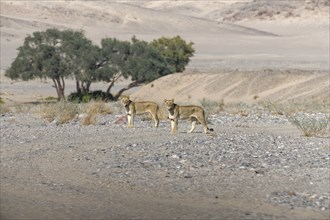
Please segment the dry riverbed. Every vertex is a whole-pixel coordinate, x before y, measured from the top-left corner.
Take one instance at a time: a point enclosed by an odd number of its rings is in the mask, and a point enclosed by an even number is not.
[[[215,134],[207,135],[201,133],[200,125],[193,134],[185,133],[190,125],[186,122],[181,122],[178,135],[169,135],[170,123],[162,120],[159,128],[152,128],[152,121],[136,119],[136,129],[127,129],[120,115],[108,115],[99,117],[96,125],[83,126],[79,119],[63,125],[45,122],[41,117],[31,114],[6,113],[1,116],[1,219],[294,219],[329,219],[329,138],[319,137],[306,137],[283,116],[266,113],[257,113],[246,116],[226,114],[209,115],[210,124],[215,130]]]

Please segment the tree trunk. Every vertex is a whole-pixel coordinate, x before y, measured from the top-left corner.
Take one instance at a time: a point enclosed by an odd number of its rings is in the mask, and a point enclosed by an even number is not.
[[[118,100],[119,96],[124,92],[134,87],[135,87],[139,86],[139,82],[135,81],[131,83],[127,86],[118,91],[118,93],[114,96],[114,100]]]
[[[81,94],[81,92],[82,92],[79,84],[79,80],[76,80],[76,86],[77,94]]]
[[[58,97],[58,100],[64,100],[65,98],[64,93],[65,87],[65,83],[63,77],[54,77],[56,78],[52,78],[53,82],[54,82],[54,86],[56,89]]]
[[[106,91],[106,94],[110,94],[110,91],[114,84],[122,75],[120,74],[116,74],[111,81]]]
[[[81,81],[80,84],[79,89],[80,87],[80,91],[83,95],[84,94],[88,93],[90,88],[91,82],[85,82]]]
[[[89,92],[90,91],[90,87],[92,82],[87,82],[86,85],[86,91]]]

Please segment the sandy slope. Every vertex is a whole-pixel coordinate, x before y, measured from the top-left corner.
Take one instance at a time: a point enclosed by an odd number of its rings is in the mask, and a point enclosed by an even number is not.
[[[194,103],[198,104],[203,98],[213,101],[229,103],[232,102],[245,102],[249,103],[263,101],[277,101],[275,102],[291,101],[312,102],[314,101],[329,102],[329,96],[330,92],[329,83],[329,74],[326,72],[314,72],[293,70],[289,71],[282,71],[262,70],[257,72],[246,72],[236,71],[217,73],[212,74],[208,73],[192,74],[182,73],[164,77],[153,82],[143,87],[132,94],[132,98],[139,99],[162,100],[165,98],[173,98],[179,102],[184,103]]]

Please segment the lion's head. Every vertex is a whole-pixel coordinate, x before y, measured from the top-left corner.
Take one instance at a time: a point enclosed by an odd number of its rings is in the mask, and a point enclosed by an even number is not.
[[[168,99],[170,100],[164,99],[164,104],[166,108],[170,110],[171,109],[173,108],[174,104],[174,99]]]
[[[120,101],[121,99],[121,102],[125,107],[129,105],[131,101],[130,100],[128,96],[123,96],[125,95],[121,96]]]

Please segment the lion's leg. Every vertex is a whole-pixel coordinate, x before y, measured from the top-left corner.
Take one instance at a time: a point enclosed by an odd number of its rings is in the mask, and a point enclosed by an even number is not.
[[[131,115],[127,115],[128,121],[128,126],[129,128],[133,128],[134,126],[134,114],[129,114]]]
[[[171,133],[173,134],[177,132],[178,120],[173,119],[172,121],[171,119]]]
[[[192,126],[190,130],[189,129],[188,133],[192,133],[195,129],[196,125],[196,121],[192,121]]]
[[[127,127],[130,128],[131,124],[131,115],[127,114]]]
[[[197,118],[198,121],[202,124],[204,133],[207,133],[209,129],[208,128],[205,118]]]
[[[157,116],[157,112],[154,113],[150,112],[151,115],[154,121],[155,125],[153,126],[158,127],[159,123],[159,120]]]
[[[204,132],[205,134],[208,133],[208,129],[209,130],[207,126],[205,124],[204,126]]]
[[[197,120],[196,122],[196,118],[193,117],[191,118],[192,122],[192,126],[190,130],[189,129],[188,133],[192,133],[195,129]]]

